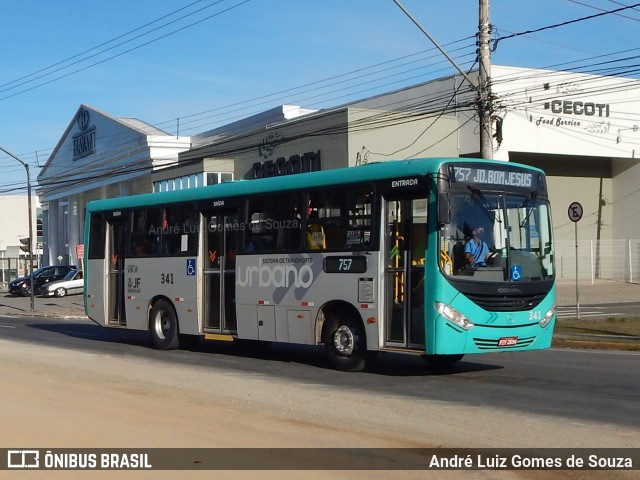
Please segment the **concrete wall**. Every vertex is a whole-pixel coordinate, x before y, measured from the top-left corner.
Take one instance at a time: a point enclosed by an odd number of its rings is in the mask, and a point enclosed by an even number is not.
[[[29,236],[28,221],[28,199],[27,195],[2,195],[0,198],[0,250],[4,250],[9,246],[20,246],[19,238],[25,238]],[[32,197],[32,220],[34,241],[33,248],[36,248],[35,240],[36,234],[36,217],[37,209],[40,206],[38,198],[35,194]]]

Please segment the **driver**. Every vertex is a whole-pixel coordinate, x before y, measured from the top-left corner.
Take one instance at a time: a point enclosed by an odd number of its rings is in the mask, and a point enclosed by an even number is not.
[[[472,238],[465,244],[465,258],[469,267],[487,267],[487,261],[491,253],[487,243],[483,240],[484,236],[484,227],[476,227],[472,229]]]

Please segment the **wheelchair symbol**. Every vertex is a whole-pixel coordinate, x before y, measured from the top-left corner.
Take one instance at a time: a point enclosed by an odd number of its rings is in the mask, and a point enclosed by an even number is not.
[[[522,271],[521,266],[512,266],[511,269],[511,280],[514,281],[520,281],[522,278]]]
[[[186,268],[186,273],[188,276],[192,276],[196,275],[196,259],[187,259]]]

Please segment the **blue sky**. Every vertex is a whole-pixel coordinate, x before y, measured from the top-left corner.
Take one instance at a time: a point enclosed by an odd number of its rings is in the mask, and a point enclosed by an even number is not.
[[[391,0],[113,0],[89,3],[82,0],[2,0],[0,39],[0,145],[30,164],[34,178],[48,157],[82,102],[113,115],[135,117],[175,134],[178,117],[182,136],[196,134],[287,102],[309,108],[324,108],[450,74],[455,70]],[[491,61],[496,64],[529,67],[566,69],[578,62],[585,64],[619,57],[616,52],[640,47],[640,6],[623,12],[500,41]],[[622,0],[491,0],[491,21],[497,38],[588,16],[640,2]],[[474,37],[478,23],[478,0],[401,0],[402,4],[465,70],[472,66],[475,54]],[[23,167],[0,152],[0,193],[19,193],[26,183]]]

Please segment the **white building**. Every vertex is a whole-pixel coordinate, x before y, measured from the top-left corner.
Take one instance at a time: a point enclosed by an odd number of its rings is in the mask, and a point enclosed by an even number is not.
[[[10,280],[24,273],[25,265],[28,265],[28,254],[20,249],[23,247],[28,250],[27,243],[23,244],[29,236],[28,195],[2,195],[0,201],[0,285],[4,285]],[[37,238],[38,227],[41,222],[41,215],[38,197],[33,193],[32,198],[32,226],[34,239],[32,245],[34,256],[39,253],[41,238]]]
[[[45,238],[43,247],[44,261],[50,264],[78,264],[77,252],[83,243],[84,212],[86,203],[94,199],[148,192],[152,189],[150,177],[151,173],[175,162],[179,152],[190,148],[189,137],[176,137],[134,118],[114,117],[89,106],[81,105],[38,176],[38,194],[42,203]]]
[[[19,240],[29,238],[28,203],[28,195],[1,195],[0,202],[2,212],[0,216],[0,250],[4,250],[8,247],[18,247],[22,245]],[[37,227],[39,221],[38,214],[40,207],[39,201],[37,196],[33,193],[32,198],[32,225],[34,238],[36,237]],[[34,252],[37,246],[37,237],[33,243]]]
[[[44,244],[53,262],[58,255],[73,257],[75,245],[81,243],[84,205],[89,199],[175,188],[190,188],[231,179],[243,179],[357,165],[368,162],[432,156],[479,156],[478,123],[474,108],[476,92],[458,76],[436,80],[330,109],[313,111],[287,105],[190,138],[178,139],[136,120],[113,117],[82,105],[38,178],[48,240]],[[573,241],[573,224],[566,213],[570,202],[578,201],[585,209],[578,227],[581,239],[640,238],[640,163],[640,80],[510,67],[492,66],[496,137],[493,158],[541,167],[547,172],[557,241]]]

